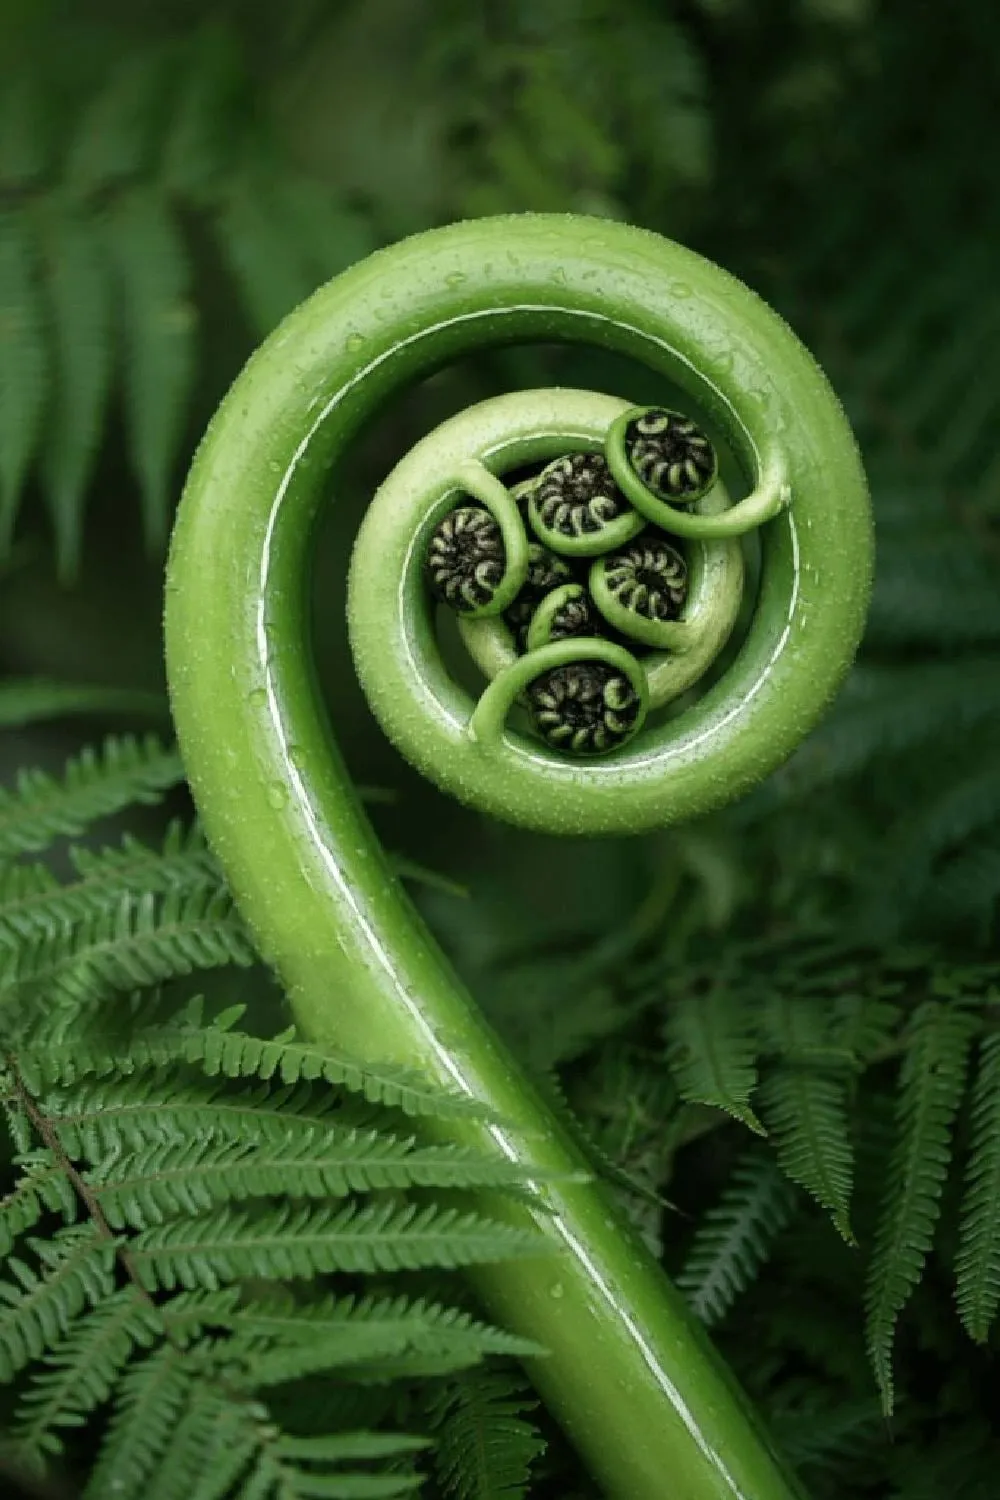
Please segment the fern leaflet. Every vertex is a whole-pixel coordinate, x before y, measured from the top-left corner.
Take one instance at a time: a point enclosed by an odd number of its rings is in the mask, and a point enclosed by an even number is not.
[[[893,1410],[892,1347],[898,1317],[919,1278],[933,1238],[940,1207],[940,1199],[951,1156],[951,1127],[964,1090],[966,1061],[975,1022],[962,1007],[928,999],[915,1010],[908,1031],[909,1047],[902,1066],[896,1112],[897,1136],[888,1173],[885,1204],[880,1217],[866,1291],[867,1331],[869,1351],[886,1415]]]
[[[697,1316],[709,1326],[721,1321],[738,1296],[752,1282],[767,1259],[776,1238],[790,1221],[795,1207],[797,1192],[769,1155],[752,1152],[738,1163],[719,1203],[702,1217],[676,1284],[687,1296]]]
[[[961,1239],[956,1264],[958,1310],[963,1323],[973,1340],[985,1343],[1000,1303],[1000,1033],[994,1033],[981,1043],[978,1072],[972,1098],[972,1136],[966,1173],[966,1188],[962,1212]]]

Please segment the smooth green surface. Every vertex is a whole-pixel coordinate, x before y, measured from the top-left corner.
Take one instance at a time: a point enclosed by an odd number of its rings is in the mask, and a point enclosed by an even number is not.
[[[330,464],[363,421],[397,388],[475,346],[519,339],[581,339],[626,352],[677,378],[726,430],[752,481],[790,483],[793,505],[766,529],[761,591],[752,629],[734,665],[696,708],[613,756],[575,766],[510,739],[453,778],[456,793],[506,818],[567,833],[643,829],[701,812],[739,794],[780,762],[815,722],[848,665],[861,630],[872,562],[865,484],[849,429],[820,371],[778,318],[735,281],[696,256],[645,232],[590,219],[535,216],[465,223],[417,237],[372,257],[324,288],[285,321],[252,360],[214,419],[193,467],[174,534],[167,586],[167,668],[179,738],[204,824],[264,956],[280,971],[302,1030],[376,1061],[401,1061],[490,1104],[508,1124],[451,1126],[455,1135],[541,1169],[578,1170],[576,1150],[491,1034],[392,876],[338,756],[313,677],[307,642],[309,540]],[[476,1281],[495,1316],[550,1348],[531,1374],[606,1492],[623,1500],[786,1500],[795,1493],[688,1308],[592,1184],[539,1185],[549,1211],[538,1220],[563,1254],[481,1271]],[[429,613],[385,567],[360,609],[414,614],[406,639],[419,641]],[[359,553],[351,594],[363,585],[365,555]],[[447,732],[469,744],[460,715]]]

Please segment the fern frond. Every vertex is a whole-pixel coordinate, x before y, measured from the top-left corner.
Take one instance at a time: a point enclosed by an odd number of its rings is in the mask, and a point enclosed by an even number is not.
[[[533,1463],[544,1451],[546,1446],[534,1426],[525,1418],[538,1404],[524,1396],[525,1383],[509,1376],[476,1371],[448,1383],[429,1409],[431,1424],[436,1437],[435,1468],[444,1494],[452,1500],[524,1500]]]
[[[1000,700],[1000,669],[994,656],[930,662],[910,667],[860,667],[852,676],[835,711],[774,778],[774,793],[796,797],[865,771],[877,758],[917,750],[934,740],[968,731],[997,716],[997,705]]]
[[[104,1301],[113,1291],[115,1245],[88,1224],[61,1230],[50,1240],[28,1240],[28,1245],[41,1262],[40,1273],[19,1258],[9,1256],[5,1266],[12,1279],[0,1283],[0,1381],[10,1381],[17,1372],[67,1334],[70,1324],[86,1307]]]
[[[90,1415],[111,1397],[134,1350],[149,1347],[160,1333],[160,1318],[134,1285],[117,1291],[72,1325],[68,1335],[44,1357],[43,1364],[21,1397],[13,1422],[12,1439],[15,1454],[29,1467],[42,1468],[46,1458],[60,1453],[63,1447],[58,1431],[82,1426]]]
[[[202,890],[222,891],[223,879],[214,858],[208,852],[196,824],[188,834],[178,822],[169,828],[161,851],[148,848],[127,834],[121,846],[94,851],[71,845],[68,854],[82,879],[62,886],[45,865],[16,865],[0,870],[0,943],[11,946],[54,935],[120,904],[126,893],[181,894]]]
[[[856,1461],[859,1454],[878,1435],[882,1415],[875,1399],[841,1400],[831,1401],[828,1390],[809,1390],[806,1395],[771,1418],[771,1427],[780,1447],[797,1470],[819,1470],[826,1476],[836,1471],[847,1461]]]
[[[281,217],[270,189],[272,174],[258,171],[243,173],[228,184],[225,200],[216,219],[219,246],[239,290],[249,322],[259,337],[263,337],[294,307],[304,300],[315,284],[303,264],[296,245],[283,230]]]
[[[771,1029],[778,1044],[780,1060],[762,1083],[759,1097],[761,1114],[777,1151],[779,1163],[790,1178],[808,1191],[830,1214],[836,1229],[849,1244],[855,1243],[848,1216],[853,1172],[853,1155],[846,1105],[846,1084],[842,1074],[822,1065],[831,1059],[832,1040],[826,1016],[810,997],[778,997],[768,1010]]]
[[[430,1205],[423,1208],[386,1201],[363,1207],[350,1204],[336,1212],[326,1209],[268,1209],[252,1214],[224,1210],[201,1218],[152,1226],[136,1237],[130,1248],[131,1261],[147,1289],[215,1289],[227,1282],[250,1277],[264,1279],[308,1278],[337,1271],[367,1273],[415,1270],[427,1266],[453,1268],[512,1257],[549,1253],[548,1242],[536,1232],[497,1223],[472,1213]]]
[[[112,1495],[139,1496],[167,1452],[196,1374],[196,1367],[184,1351],[167,1344],[163,1344],[127,1371],[120,1384],[108,1433],[84,1492],[84,1500],[105,1500]]]
[[[754,1151],[738,1162],[719,1202],[702,1216],[676,1283],[685,1294],[697,1316],[709,1327],[722,1320],[738,1296],[755,1278],[769,1256],[774,1243],[793,1215],[797,1198],[796,1190],[769,1155]]]
[[[971,1101],[972,1135],[966,1172],[966,1185],[961,1217],[961,1238],[956,1263],[958,1312],[967,1331],[975,1341],[985,1343],[1000,1303],[1000,1033],[994,1033],[981,1043],[978,1071]]]
[[[52,995],[77,1004],[109,989],[127,991],[137,986],[152,986],[178,975],[231,963],[247,966],[255,957],[230,897],[225,891],[197,889],[189,892],[170,890],[163,897],[150,893],[136,897],[126,894],[111,909],[99,910],[71,928],[0,953],[0,994],[30,984],[45,984]]]
[[[76,1218],[77,1204],[76,1196],[67,1178],[64,1167],[46,1150],[41,1149],[16,1159],[20,1172],[13,1188],[0,1202],[0,1255],[7,1256],[19,1236],[38,1223],[46,1211],[62,1213],[65,1223],[71,1223]]]
[[[690,993],[679,997],[671,1006],[666,1026],[669,1066],[681,1097],[687,1102],[709,1105],[725,1111],[756,1133],[763,1134],[764,1129],[750,1105],[750,1098],[757,1084],[756,1060],[758,1048],[752,1023],[742,998],[721,983],[704,994]]]
[[[159,1143],[100,1165],[88,1175],[88,1184],[112,1227],[140,1227],[164,1223],[172,1217],[208,1212],[230,1202],[260,1197],[326,1199],[360,1193],[428,1187],[459,1189],[512,1186],[523,1181],[523,1170],[504,1160],[492,1160],[470,1148],[449,1143],[427,1145],[375,1131],[330,1128],[319,1133],[310,1125],[296,1131],[290,1119],[285,1140],[262,1147],[249,1140],[237,1142],[209,1138]]]
[[[34,243],[28,214],[0,207],[0,558],[9,552],[23,488],[40,439],[49,383],[48,357],[38,279],[37,248]]]
[[[175,750],[165,748],[153,735],[141,739],[129,736],[108,738],[99,752],[90,747],[68,763],[62,781],[57,781],[41,770],[21,771],[14,792],[0,788],[0,859],[45,848],[59,835],[78,835],[91,823],[135,803],[158,803],[164,792],[183,780],[183,767]]]
[[[964,1091],[966,1062],[975,1022],[961,1006],[927,1000],[915,1010],[907,1033],[908,1047],[901,1071],[896,1110],[897,1135],[887,1176],[884,1207],[880,1218],[866,1288],[867,1336],[871,1359],[886,1415],[894,1408],[891,1351],[898,1317],[918,1280],[933,1239],[952,1148],[951,1128]]]
[[[136,188],[119,201],[112,219],[110,242],[123,304],[127,379],[126,386],[128,429],[132,460],[141,485],[145,533],[150,546],[161,546],[166,534],[173,467],[177,460],[195,368],[197,312],[193,302],[188,254],[167,200],[151,188]]]
[[[53,399],[47,422],[41,469],[55,536],[58,573],[65,580],[76,578],[80,559],[85,494],[94,466],[110,392],[113,357],[112,301],[108,260],[98,225],[74,204],[51,204],[44,225],[47,273],[46,283],[53,362]]]

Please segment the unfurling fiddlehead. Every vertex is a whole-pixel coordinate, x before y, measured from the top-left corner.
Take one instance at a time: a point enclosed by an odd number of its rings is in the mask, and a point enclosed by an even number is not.
[[[547,390],[513,393],[462,412],[417,444],[383,483],[362,524],[350,569],[349,627],[358,676],[385,731],[422,772],[483,811],[535,828],[569,834],[640,831],[706,811],[743,792],[782,761],[823,711],[852,657],[863,621],[872,555],[866,491],[852,436],[822,374],[781,321],[732,278],[680,247],[622,225],[568,217],[528,216],[452,226],[405,241],[343,274],[292,315],[253,358],[214,420],[193,467],[175,532],[167,585],[167,665],[181,747],[204,823],[263,954],[280,972],[302,1030],[370,1060],[413,1065],[490,1108],[448,1129],[537,1173],[537,1204],[506,1210],[531,1216],[561,1253],[483,1270],[476,1283],[497,1317],[549,1348],[531,1375],[607,1492],[624,1500],[788,1500],[796,1491],[683,1302],[592,1183],[580,1181],[577,1149],[493,1035],[395,882],[338,756],[312,674],[304,624],[309,540],[330,467],[359,426],[393,391],[478,346],[537,339],[591,342],[635,357],[683,388],[699,419],[590,392]],[[476,700],[449,676],[437,646],[436,615],[453,608],[459,633],[486,682]],[[745,584],[742,535],[759,536],[759,578],[743,637],[729,644]],[[700,420],[725,437],[750,491],[731,501]]]

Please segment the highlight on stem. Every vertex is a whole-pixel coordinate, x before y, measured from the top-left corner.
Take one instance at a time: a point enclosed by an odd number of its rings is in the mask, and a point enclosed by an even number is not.
[[[262,955],[280,974],[301,1032],[375,1063],[414,1067],[479,1107],[448,1123],[452,1136],[537,1173],[536,1198],[499,1210],[535,1223],[554,1254],[480,1269],[475,1286],[495,1317],[549,1349],[530,1374],[600,1486],[618,1500],[790,1500],[799,1493],[687,1306],[585,1170],[574,1139],[493,1033],[397,883],[341,761],[308,654],[308,575],[312,529],[339,459],[357,432],[401,389],[472,350],[522,341],[587,342],[632,358],[672,383],[669,402],[639,408],[621,393],[552,389],[513,392],[463,411],[414,445],[382,483],[357,534],[348,583],[348,626],[358,679],[385,733],[426,777],[484,813],[565,836],[638,832],[699,815],[745,792],[783,761],[821,715],[850,664],[864,621],[873,558],[867,492],[854,440],[826,380],[786,325],[738,281],[680,246],[616,222],[531,214],[454,225],[409,239],[362,262],[313,295],[258,351],[215,416],[193,466],[177,520],[167,578],[167,670],[180,745],[201,817]],[[438,629],[449,616],[472,662],[468,674],[447,668]]]

